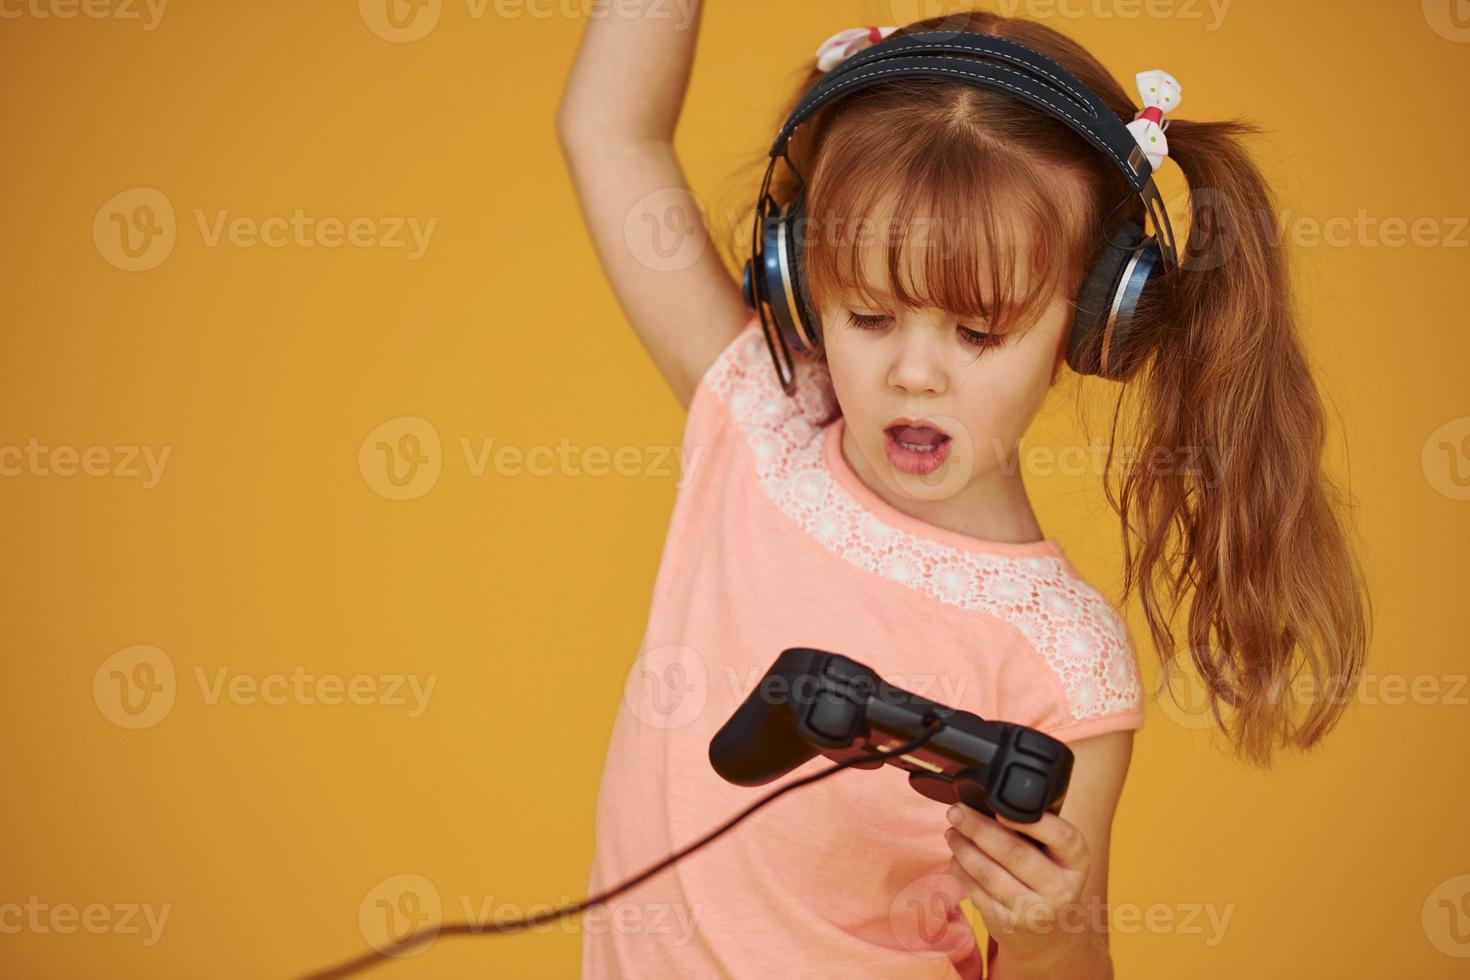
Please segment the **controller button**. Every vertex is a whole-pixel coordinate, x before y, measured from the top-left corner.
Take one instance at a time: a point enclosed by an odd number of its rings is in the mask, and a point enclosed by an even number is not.
[[[1017,734],[1016,745],[1020,750],[1053,763],[1059,761],[1060,755],[1056,742],[1043,734],[1030,729],[1022,729]]]
[[[855,713],[851,704],[830,694],[824,693],[816,698],[807,716],[807,725],[812,731],[821,736],[833,740],[849,740],[852,736],[852,729]]]
[[[1048,779],[1044,773],[1019,764],[1011,764],[1004,773],[998,794],[999,798],[1008,806],[1017,811],[1026,812],[1040,812],[1044,806]]]

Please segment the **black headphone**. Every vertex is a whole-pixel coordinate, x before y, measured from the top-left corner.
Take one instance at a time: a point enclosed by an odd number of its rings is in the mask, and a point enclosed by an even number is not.
[[[1117,164],[1132,192],[1141,198],[1160,241],[1129,220],[1120,224],[1096,255],[1079,293],[1067,348],[1067,362],[1075,372],[1122,381],[1137,368],[1140,358],[1109,357],[1110,350],[1125,349],[1137,322],[1134,314],[1150,284],[1178,265],[1174,236],[1145,154],[1127,127],[1090,89],[1049,57],[1008,39],[970,32],[930,31],[889,38],[847,59],[806,93],[775,139],[756,205],[751,257],[744,267],[742,290],[747,304],[759,313],[766,341],[784,391],[793,395],[796,376],[791,353],[813,351],[820,339],[820,323],[803,278],[804,209],[800,184],[794,200],[783,208],[768,192],[778,158],[801,180],[785,151],[795,127],[834,99],[895,77],[915,76],[957,80],[979,88],[999,91],[1041,110],[1069,126]],[[979,55],[994,61],[977,61],[952,54]]]

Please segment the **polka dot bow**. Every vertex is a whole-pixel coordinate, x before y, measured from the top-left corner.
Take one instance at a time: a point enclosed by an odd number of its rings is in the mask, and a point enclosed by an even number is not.
[[[1157,170],[1169,150],[1164,133],[1168,123],[1163,114],[1177,108],[1182,98],[1182,88],[1172,75],[1162,70],[1157,69],[1137,73],[1135,77],[1140,97],[1144,107],[1127,127],[1147,157],[1153,169]]]
[[[898,27],[863,27],[846,29],[837,33],[822,43],[816,53],[818,69],[822,72],[829,72],[848,58],[860,51],[870,47],[897,31]]]

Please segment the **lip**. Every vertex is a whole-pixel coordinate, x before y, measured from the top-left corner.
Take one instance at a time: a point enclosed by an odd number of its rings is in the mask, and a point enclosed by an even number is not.
[[[948,437],[949,433],[941,426],[931,420],[922,418],[918,419],[913,419],[906,417],[899,417],[890,421],[884,428],[885,432],[899,426],[927,427],[935,430]]]

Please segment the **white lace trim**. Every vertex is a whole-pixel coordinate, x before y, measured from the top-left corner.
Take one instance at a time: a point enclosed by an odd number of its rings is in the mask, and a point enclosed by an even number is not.
[[[823,421],[836,404],[825,365],[798,360],[795,398],[781,393],[761,329],[748,327],[722,353],[706,374],[706,382],[724,403],[751,448],[762,487],[771,500],[813,538],[846,562],[924,593],[948,605],[986,613],[1016,626],[1061,681],[1075,721],[1142,708],[1140,679],[1123,620],[1111,603],[1090,585],[1069,573],[1058,556],[1024,557],[978,554],[928,540],[884,523],[835,480],[823,457]]]

